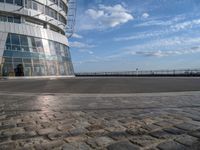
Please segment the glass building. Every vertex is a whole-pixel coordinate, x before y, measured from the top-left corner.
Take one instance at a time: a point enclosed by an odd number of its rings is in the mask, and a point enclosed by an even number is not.
[[[65,34],[65,28],[67,24],[68,2],[70,0],[0,0],[0,75],[3,76],[73,76],[74,74],[67,38]]]

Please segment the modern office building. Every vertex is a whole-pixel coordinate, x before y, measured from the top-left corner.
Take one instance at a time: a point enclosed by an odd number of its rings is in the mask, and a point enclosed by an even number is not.
[[[1,76],[73,76],[74,73],[69,50],[68,41],[65,32],[67,22],[68,4],[69,0],[0,0],[0,65],[0,72]]]

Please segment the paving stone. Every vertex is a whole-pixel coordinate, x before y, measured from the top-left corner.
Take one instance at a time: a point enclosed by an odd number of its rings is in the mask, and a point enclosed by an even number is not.
[[[165,131],[172,134],[176,135],[180,135],[186,133],[186,131],[184,130],[173,127],[169,128],[162,129]]]
[[[73,136],[76,136],[85,134],[87,131],[86,129],[80,128],[76,128],[78,129],[73,129],[68,132]]]
[[[31,132],[27,132],[22,134],[17,134],[12,136],[12,140],[26,139],[35,137],[36,136],[36,132],[32,131]]]
[[[58,125],[57,129],[60,131],[68,131],[74,128],[71,124],[66,124],[64,125]]]
[[[132,135],[143,135],[149,132],[148,131],[148,130],[145,129],[140,127],[141,128],[135,128],[127,129],[126,132]]]
[[[68,143],[67,143],[62,146],[62,150],[76,150],[78,149],[74,146]]]
[[[162,130],[158,130],[160,131],[155,131],[150,133],[151,136],[161,139],[166,139],[175,137],[174,136],[174,135],[166,132]]]
[[[101,125],[92,125],[86,128],[90,131],[99,130],[105,128]]]
[[[169,127],[173,125],[171,122],[167,121],[162,121],[158,122],[154,123],[154,124],[164,128],[165,127]]]
[[[114,143],[108,146],[107,149],[110,150],[138,150],[141,148],[127,141],[121,141],[123,142]]]
[[[44,129],[40,129],[37,131],[39,135],[46,135],[52,133],[54,133],[59,132],[54,128],[46,128]]]
[[[15,142],[10,142],[6,143],[0,144],[0,149],[3,150],[12,150],[16,149],[17,146]]]
[[[107,134],[108,132],[103,129],[101,129],[99,130],[91,131],[86,133],[86,135],[92,137],[103,136]]]
[[[155,144],[155,143],[159,143],[157,142],[161,141],[151,136],[147,135],[141,135],[139,136],[133,136],[130,141],[135,144],[143,147],[148,147]]]
[[[187,149],[192,150],[199,150],[200,148],[200,141],[197,142],[199,143],[196,143],[188,147],[190,148]]]
[[[133,135],[131,135],[124,131],[114,131],[116,132],[111,132],[106,135],[108,136],[115,140],[122,140],[132,136]]]
[[[26,127],[36,123],[32,122],[26,122],[24,123],[23,121],[22,123],[18,123],[17,126],[18,127]]]
[[[189,132],[188,134],[195,137],[200,138],[200,131],[198,130],[194,130],[196,131]]]
[[[64,143],[63,141],[59,140],[57,141],[53,141],[46,143],[42,143],[38,145],[36,145],[34,146],[36,150],[52,149],[54,149],[54,148],[62,146]]]
[[[2,133],[1,131],[2,135],[13,136],[11,135],[21,134],[25,133],[25,132],[23,128],[16,127],[16,128],[7,129],[2,131]]]
[[[71,137],[71,134],[68,132],[54,132],[56,133],[52,133],[48,134],[48,138],[51,140],[55,140],[64,138],[69,137]]]
[[[0,143],[5,142],[9,140],[9,136],[5,135],[0,135]]]
[[[27,148],[28,150],[29,147],[33,147],[37,145],[39,145],[43,143],[48,143],[49,141],[50,140],[46,139],[46,137],[32,137],[34,138],[22,139],[19,141],[18,142],[22,149],[23,148]]]
[[[157,147],[161,150],[188,150],[186,146],[185,148],[185,146],[174,141],[166,141],[168,142],[164,142],[158,145]]]
[[[198,138],[196,138],[192,136],[187,135],[183,135],[174,140],[182,144],[187,146],[191,146],[199,142]]]
[[[2,125],[1,127],[0,125],[0,130],[11,129],[15,127],[15,125]]]
[[[153,124],[148,124],[150,125],[146,125],[142,127],[150,132],[158,130],[162,129],[161,128],[160,126]]]
[[[109,145],[114,142],[111,138],[107,137],[98,137],[96,138],[95,139],[95,140],[97,144],[98,145],[102,147],[105,147]]]
[[[90,138],[86,140],[86,143],[93,149],[97,149],[97,147],[99,147],[96,142],[94,138]]]
[[[91,150],[89,146],[86,144],[81,142],[78,142],[74,143],[67,143],[62,146],[62,150]]]
[[[76,142],[81,142],[87,140],[88,137],[86,136],[81,135],[79,136],[70,136],[64,139],[65,141],[69,143]]]
[[[191,131],[196,130],[200,128],[200,126],[195,125],[193,124],[184,122],[184,123],[176,125],[175,127],[188,131]]]

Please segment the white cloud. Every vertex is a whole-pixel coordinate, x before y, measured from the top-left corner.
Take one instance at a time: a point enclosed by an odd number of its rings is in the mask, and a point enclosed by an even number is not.
[[[81,35],[74,33],[72,36],[73,38],[82,39],[83,37]]]
[[[148,13],[143,13],[142,16],[142,18],[146,19],[147,18],[150,16]]]
[[[116,54],[112,57],[117,58],[118,58],[130,55],[138,55],[150,57],[160,57],[169,56],[180,55],[189,54],[200,53],[200,48],[199,44],[200,42],[200,38],[198,37],[194,37],[185,36],[181,37],[173,37],[153,40],[148,42],[132,46],[127,47],[123,49],[122,50],[122,51],[117,54]]]
[[[76,42],[69,42],[69,45],[74,48],[83,49],[89,49],[95,47],[95,45],[92,45],[80,42],[74,41]]]
[[[197,38],[184,36],[182,37],[173,37],[158,39],[153,40],[148,42],[132,46],[125,48],[126,51],[134,51],[132,50],[139,51],[144,51],[149,50],[147,51],[157,50],[162,48],[163,49],[174,49],[178,47],[191,47],[200,43],[200,37],[195,37]]]
[[[113,40],[116,41],[127,41],[131,40],[142,39],[146,38],[159,36],[165,34],[166,32],[162,30],[162,31],[147,32],[144,32],[137,34],[129,36],[119,37],[114,38]]]
[[[118,4],[117,5],[111,6],[100,5],[99,4],[98,9],[89,9],[85,12],[83,21],[80,27],[83,30],[100,29],[108,28],[112,28],[122,24],[126,23],[131,20],[133,20],[133,17],[131,13],[125,8],[122,5]]]
[[[180,55],[189,54],[196,53],[200,53],[200,47],[193,47],[191,48],[179,50],[175,50],[161,51],[162,50],[154,51],[142,51],[130,52],[130,54],[135,55],[140,55],[150,57],[154,57],[152,56],[157,57],[162,57],[167,56]]]
[[[189,29],[195,27],[193,26],[197,26],[200,25],[200,19],[194,19],[196,20],[181,22],[183,23],[178,23],[174,25],[171,26],[172,29],[180,31],[179,30]]]
[[[141,27],[156,26],[169,26],[173,25],[178,22],[186,18],[185,17],[184,15],[180,15],[173,18],[168,19],[170,18],[153,18],[150,20],[148,20],[144,22],[138,24],[133,27]]]

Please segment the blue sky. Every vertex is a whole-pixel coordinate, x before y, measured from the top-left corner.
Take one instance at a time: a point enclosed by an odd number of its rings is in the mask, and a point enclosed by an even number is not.
[[[77,0],[77,15],[76,20],[75,33],[72,38],[69,39],[73,64],[76,72],[109,71],[132,71],[137,69],[142,70],[174,69],[200,68],[200,0]]]

